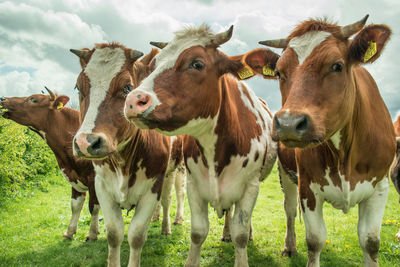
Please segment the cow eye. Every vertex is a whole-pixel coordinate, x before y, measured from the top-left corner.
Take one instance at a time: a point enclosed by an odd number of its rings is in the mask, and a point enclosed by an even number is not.
[[[33,103],[38,103],[38,100],[34,98],[29,98],[29,101]]]
[[[133,86],[129,84],[127,84],[123,89],[123,95],[126,96],[130,93],[133,88]]]
[[[333,72],[342,72],[343,68],[343,64],[339,62],[340,63],[335,63],[330,67],[330,71]]]
[[[191,62],[189,66],[189,69],[193,69],[200,70],[204,69],[205,66],[204,63],[201,62],[197,60],[195,60]]]

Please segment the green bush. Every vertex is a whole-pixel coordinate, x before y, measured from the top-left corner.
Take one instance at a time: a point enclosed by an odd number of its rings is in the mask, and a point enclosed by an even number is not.
[[[55,174],[58,168],[56,160],[52,152],[43,139],[26,127],[19,125],[12,121],[0,117],[0,199],[16,197],[21,193],[21,190],[37,186],[45,190],[47,186],[45,177],[49,175]]]

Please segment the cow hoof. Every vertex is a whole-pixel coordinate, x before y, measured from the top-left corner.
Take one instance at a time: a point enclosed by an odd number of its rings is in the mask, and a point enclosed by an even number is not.
[[[98,239],[96,235],[96,237],[93,237],[87,236],[85,240],[85,242],[93,242],[97,240]]]
[[[164,235],[171,235],[171,230],[163,230],[160,232]]]
[[[183,219],[181,218],[177,219],[174,219],[176,220],[172,223],[175,225],[182,225],[183,223]]]
[[[220,240],[223,242],[227,242],[228,243],[232,242],[232,240],[230,236],[227,237],[223,236],[222,237]]]
[[[72,240],[73,239],[73,235],[69,235],[66,233],[63,234],[63,239],[68,240]]]
[[[296,256],[298,254],[297,251],[297,250],[292,251],[285,249],[285,250],[281,252],[283,253],[281,253],[283,257],[289,257]]]

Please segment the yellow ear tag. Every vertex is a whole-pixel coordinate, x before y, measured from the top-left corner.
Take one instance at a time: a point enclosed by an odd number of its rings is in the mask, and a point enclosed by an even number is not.
[[[250,77],[254,76],[254,72],[250,69],[246,67],[244,67],[237,72],[237,73],[240,79],[246,79]]]
[[[267,65],[263,66],[263,75],[268,76],[274,77],[275,76],[275,72],[271,67],[270,69],[270,65]]]
[[[62,109],[64,106],[63,102],[59,102],[58,107],[57,105],[57,110]]]
[[[377,52],[377,46],[375,42],[371,41],[369,42],[369,46],[367,50],[366,51],[364,58],[364,62],[366,62],[372,58]]]

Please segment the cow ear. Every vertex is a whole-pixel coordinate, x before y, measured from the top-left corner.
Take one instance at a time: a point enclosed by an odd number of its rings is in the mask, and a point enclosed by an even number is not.
[[[350,58],[356,62],[365,63],[371,63],[375,61],[380,55],[383,49],[390,37],[391,32],[390,28],[386,25],[377,25],[373,24],[366,27],[357,34],[352,42],[350,46]]]
[[[256,75],[261,75],[267,79],[276,79],[277,77],[275,71],[276,64],[280,56],[269,49],[265,48],[259,48],[251,51],[245,54],[237,56],[230,57],[230,61],[232,62],[232,66],[230,72],[236,76],[237,78],[242,80],[250,78]]]
[[[58,110],[64,108],[64,107],[68,102],[71,99],[67,96],[63,95],[59,96],[57,96],[55,100],[53,102],[51,107],[53,108],[51,109],[56,109]]]

